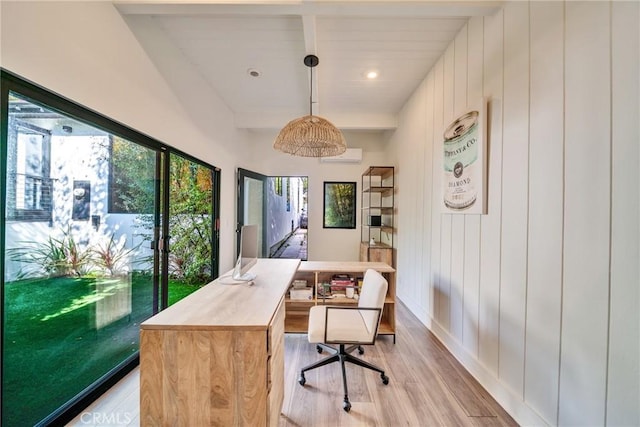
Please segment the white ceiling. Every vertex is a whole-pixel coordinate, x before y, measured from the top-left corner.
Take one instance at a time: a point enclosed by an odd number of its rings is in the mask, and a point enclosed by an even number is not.
[[[319,57],[319,64],[314,70],[314,113],[327,118],[341,129],[372,130],[392,129],[396,126],[398,112],[470,16],[492,14],[501,2],[479,1],[437,1],[281,0],[225,1],[191,0],[188,4],[179,0],[118,0],[115,4],[135,34],[148,33],[150,28],[161,37],[164,48],[180,52],[179,58],[201,76],[221,98],[234,114],[236,127],[251,129],[280,129],[290,120],[309,112],[310,72],[303,62],[304,55],[312,53]],[[162,64],[158,57],[166,50],[150,43],[148,37],[138,37],[142,46],[155,64]],[[371,69],[380,73],[377,79],[369,80],[364,76]],[[159,66],[160,73],[169,73],[171,67]],[[257,78],[249,75],[248,70],[256,70],[261,74]]]

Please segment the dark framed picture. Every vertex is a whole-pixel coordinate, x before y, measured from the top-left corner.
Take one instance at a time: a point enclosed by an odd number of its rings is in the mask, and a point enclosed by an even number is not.
[[[323,228],[333,228],[352,229],[356,228],[356,182],[324,182],[323,222]]]

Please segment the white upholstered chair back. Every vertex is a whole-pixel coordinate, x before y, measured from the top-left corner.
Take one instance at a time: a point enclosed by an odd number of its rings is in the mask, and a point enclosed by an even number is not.
[[[358,308],[378,308],[382,310],[387,292],[388,284],[387,280],[378,272],[372,269],[368,269],[365,273],[358,304]],[[361,314],[369,332],[372,333],[377,329],[380,317],[377,311],[373,310],[361,310]]]

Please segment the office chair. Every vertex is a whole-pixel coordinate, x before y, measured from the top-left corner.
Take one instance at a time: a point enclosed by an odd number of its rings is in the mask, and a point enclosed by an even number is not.
[[[336,306],[318,305],[311,308],[309,316],[308,339],[310,343],[317,343],[316,348],[320,354],[325,349],[329,350],[332,354],[302,369],[298,381],[303,387],[306,383],[305,372],[335,362],[340,362],[342,371],[344,394],[343,409],[348,412],[351,408],[348,395],[348,390],[345,369],[345,362],[349,362],[375,371],[380,373],[383,384],[388,385],[389,379],[382,369],[350,354],[357,348],[361,355],[364,351],[361,345],[367,345],[374,344],[382,314],[382,310],[388,286],[387,280],[377,271],[370,269],[365,272],[362,288],[357,306]],[[337,344],[338,348],[328,345]]]

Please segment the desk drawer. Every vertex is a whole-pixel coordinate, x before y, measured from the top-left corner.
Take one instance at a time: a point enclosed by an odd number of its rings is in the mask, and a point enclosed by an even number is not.
[[[267,424],[273,426],[277,426],[279,421],[280,414],[284,397],[284,328],[285,308],[283,299],[280,303],[269,329],[269,338],[268,346],[270,353],[267,361],[268,365],[267,369],[268,375],[267,382],[269,395],[268,402]]]
[[[284,327],[285,311],[284,300],[285,299],[281,300],[275,313],[272,321],[269,326],[267,345],[267,352],[271,355],[274,349],[282,348],[283,344],[284,334]]]

